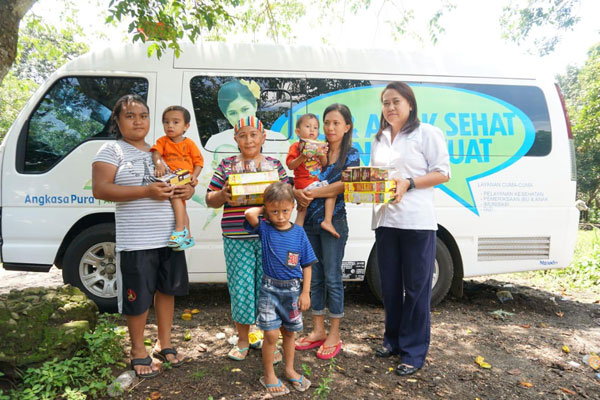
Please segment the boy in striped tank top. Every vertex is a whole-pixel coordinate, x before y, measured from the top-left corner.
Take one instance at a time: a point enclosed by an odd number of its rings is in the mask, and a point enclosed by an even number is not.
[[[273,366],[273,354],[280,331],[283,337],[283,342],[286,378],[297,391],[303,392],[311,385],[310,381],[294,370],[295,333],[303,329],[301,311],[307,310],[310,306],[311,265],[318,261],[303,228],[289,221],[295,204],[292,187],[288,183],[277,182],[268,186],[264,193],[264,207],[254,207],[245,211],[246,227],[250,232],[257,234],[261,237],[263,273],[259,294],[257,326],[264,331],[263,358],[264,376],[259,380],[271,396],[278,396],[289,393],[288,389],[275,374]],[[262,213],[266,219],[259,218]]]

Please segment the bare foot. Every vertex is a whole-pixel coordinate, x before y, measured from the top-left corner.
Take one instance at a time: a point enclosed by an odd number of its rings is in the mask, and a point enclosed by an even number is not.
[[[330,233],[335,237],[338,238],[340,238],[340,236],[331,222],[325,221],[324,221],[320,223],[321,228]]]

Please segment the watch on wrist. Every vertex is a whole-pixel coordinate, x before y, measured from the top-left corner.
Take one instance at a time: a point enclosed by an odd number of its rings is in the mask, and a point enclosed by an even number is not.
[[[409,177],[410,178],[407,178],[409,182],[409,188],[406,190],[409,191],[415,188],[415,184],[413,178]]]

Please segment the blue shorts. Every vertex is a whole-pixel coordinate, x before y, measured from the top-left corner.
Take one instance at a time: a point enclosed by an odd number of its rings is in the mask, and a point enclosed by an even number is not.
[[[298,305],[298,301],[301,290],[301,283],[299,279],[283,280],[277,280],[263,275],[259,294],[258,307],[258,314],[257,325],[259,329],[266,331],[278,329],[282,326],[288,331],[293,332],[297,332],[303,330],[302,315]]]

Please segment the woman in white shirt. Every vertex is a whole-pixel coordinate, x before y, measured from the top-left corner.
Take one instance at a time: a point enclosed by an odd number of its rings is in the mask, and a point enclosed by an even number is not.
[[[435,257],[437,225],[433,203],[433,186],[449,181],[450,173],[449,157],[445,138],[441,130],[431,125],[420,122],[417,116],[417,106],[415,96],[411,88],[403,82],[390,82],[381,94],[382,108],[379,131],[372,143],[371,156],[371,166],[392,168],[392,176],[397,182],[396,197],[391,203],[375,206],[373,210],[372,228],[376,231],[377,254],[380,271],[385,312],[385,329],[383,346],[375,352],[378,357],[400,355],[402,362],[395,371],[401,376],[413,374],[424,365],[430,341],[430,307],[432,279]]]

